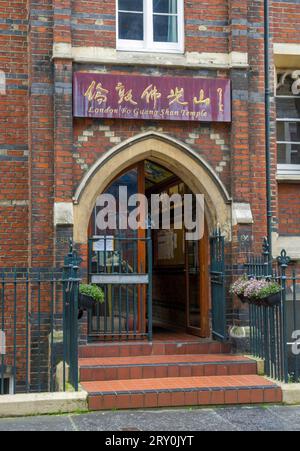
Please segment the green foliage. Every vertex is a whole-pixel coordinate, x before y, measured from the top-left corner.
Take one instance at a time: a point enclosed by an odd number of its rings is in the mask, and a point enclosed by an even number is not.
[[[79,290],[82,295],[85,295],[93,298],[96,302],[103,303],[104,303],[104,294],[103,290],[96,285],[88,284],[81,284]]]
[[[275,295],[281,292],[281,286],[277,282],[268,280],[264,278],[260,279],[251,279],[244,293],[245,297],[251,300],[262,300],[267,298],[273,295]]]
[[[275,295],[281,292],[282,288],[281,287],[278,283],[274,282],[270,282],[267,286],[261,289],[259,293],[259,298],[262,299]]]

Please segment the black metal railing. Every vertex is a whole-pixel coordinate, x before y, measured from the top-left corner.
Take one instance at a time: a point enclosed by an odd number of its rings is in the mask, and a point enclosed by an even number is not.
[[[122,234],[118,232],[113,235],[106,234],[89,239],[89,276],[90,282],[98,285],[104,290],[104,303],[96,306],[88,312],[88,332],[90,339],[127,339],[148,338],[151,342],[152,338],[152,248],[151,229],[148,227],[148,232],[142,237],[136,232]]]
[[[297,276],[296,270],[290,268],[291,260],[287,255],[286,251],[283,250],[277,259],[276,266],[270,267],[269,248],[266,238],[263,245],[263,252],[261,256],[255,257],[250,257],[246,265],[246,270],[249,277],[260,279],[265,278],[276,281],[280,284],[282,288],[281,301],[279,305],[270,306],[259,303],[250,303],[249,307],[250,329],[250,346],[252,355],[265,360],[265,371],[267,375],[275,379],[286,382],[300,382],[300,307],[300,276]]]
[[[212,307],[212,334],[214,338],[220,341],[226,341],[228,338],[226,323],[226,299],[225,276],[225,239],[220,229],[216,229],[210,239],[211,261],[211,285]]]
[[[0,269],[0,395],[7,394],[38,392],[54,392],[59,388],[66,391],[68,382],[78,391],[78,341],[77,337],[78,325],[78,296],[80,280],[78,274],[80,261],[71,246],[63,270],[29,269]],[[60,384],[58,388],[59,366],[62,374]]]

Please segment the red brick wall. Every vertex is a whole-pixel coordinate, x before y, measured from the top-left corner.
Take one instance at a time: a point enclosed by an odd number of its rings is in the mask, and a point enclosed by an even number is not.
[[[272,2],[272,24],[273,30],[274,42],[283,43],[294,43],[299,44],[300,21],[300,17],[299,2],[291,0],[287,2],[275,1]]]
[[[72,227],[59,227],[55,230],[53,223],[53,205],[55,201],[71,201],[73,194],[85,172],[103,153],[111,149],[119,140],[123,141],[151,127],[186,143],[203,157],[219,174],[235,202],[250,202],[254,218],[254,225],[233,227],[233,242],[226,246],[229,255],[233,255],[234,272],[245,260],[245,255],[251,250],[260,251],[262,239],[266,234],[266,200],[264,124],[263,0],[185,0],[185,51],[190,52],[211,52],[216,53],[249,52],[249,69],[235,68],[228,70],[193,70],[148,68],[140,69],[131,66],[119,68],[81,65],[76,67],[71,60],[52,60],[53,43],[71,44],[76,47],[83,46],[115,48],[116,37],[115,14],[115,0],[1,0],[0,5],[0,70],[5,72],[7,83],[7,93],[0,96],[0,267],[17,266],[49,267],[60,264],[68,246],[68,239],[72,234]],[[74,70],[100,70],[106,72],[140,73],[183,76],[228,77],[232,79],[232,102],[233,116],[231,125],[164,122],[78,120],[72,119],[72,74]],[[279,195],[275,176],[276,164],[275,125],[272,128],[272,202],[274,217],[274,229],[283,234],[300,234],[300,214],[299,185],[279,185]],[[272,1],[272,29],[275,42],[300,43],[300,18],[299,1]],[[85,261],[82,266],[86,267],[87,245],[83,244],[79,249]],[[85,140],[79,140],[85,130],[94,132]],[[241,244],[245,237],[249,237],[249,244]],[[24,325],[23,317],[19,316],[18,323]],[[24,308],[20,305],[19,315],[23,315]],[[222,144],[210,135],[220,137]]]
[[[28,36],[29,48],[29,83],[30,87],[29,118],[30,179],[30,221],[29,244],[29,262],[31,266],[52,266],[54,261],[53,252],[53,240],[54,236],[53,223],[54,179],[54,121],[53,112],[54,104],[53,93],[54,89],[52,53],[53,43],[53,0],[44,0],[37,2],[30,0],[30,28]]]
[[[27,125],[28,117],[28,88],[27,41],[27,17],[26,0],[11,0],[6,2],[1,2],[0,11],[0,70],[4,72],[6,79],[6,94],[0,94],[0,266],[7,266],[15,264],[22,266],[27,264],[28,210],[28,137]]]
[[[279,217],[279,233],[282,235],[300,235],[300,184],[279,184],[279,194],[278,201],[280,214]]]
[[[47,0],[37,1],[14,0],[0,3],[0,69],[5,71],[7,79],[7,96],[0,96],[0,205],[1,209],[0,228],[0,258],[8,264],[24,264],[50,266],[55,262],[55,245],[56,233],[53,226],[53,201],[71,200],[74,189],[89,165],[102,153],[114,145],[105,133],[97,132],[93,139],[78,146],[77,138],[84,129],[96,127],[99,121],[72,120],[71,90],[72,70],[79,70],[69,60],[51,60],[53,41],[80,46],[115,47],[115,0],[94,1],[90,0]],[[197,151],[216,169],[224,156],[232,158],[223,167],[220,177],[236,202],[251,202],[255,221],[251,231],[258,246],[266,232],[265,209],[264,100],[263,67],[263,3],[259,0],[192,0],[185,0],[185,35],[186,52],[221,52],[240,51],[249,53],[250,71],[235,69],[228,71],[188,71],[174,69],[160,73],[181,76],[231,77],[233,88],[233,121],[231,126],[214,124],[210,126],[190,124],[180,125],[166,122],[150,124],[145,122],[123,121],[108,121],[103,123],[115,136],[125,139],[152,125],[190,145]],[[272,9],[274,40],[278,42],[299,42],[300,21],[298,3],[273,1]],[[276,230],[277,202],[277,186],[275,181],[276,161],[274,137],[272,158],[274,226]],[[212,131],[225,141],[225,150],[209,137]],[[122,71],[152,73],[154,69],[139,70],[128,66]],[[234,242],[238,250],[239,231],[234,229]],[[99,70],[97,66],[79,66],[84,70]],[[100,70],[115,71],[110,66]],[[197,136],[191,141],[190,134]],[[4,206],[3,201],[11,202]],[[28,244],[29,256],[26,251]]]
[[[300,231],[300,225],[299,190],[299,185],[293,185],[273,183],[272,189],[273,193],[273,210],[277,218],[278,226],[274,223],[274,230],[283,235],[299,235]],[[299,34],[300,28],[300,13],[298,0],[291,0],[287,1],[272,1],[271,18],[271,28],[273,41],[276,43],[299,44],[300,42]],[[273,165],[273,176],[275,173],[275,169],[277,158],[275,133],[273,135],[273,150],[274,154]],[[273,108],[273,120],[276,116],[275,108]],[[275,132],[276,127],[272,128]]]
[[[201,49],[205,52],[227,52],[230,29],[228,22],[228,6],[227,1],[221,0],[194,0],[185,2],[186,42],[186,51],[191,52]],[[84,46],[97,46],[111,48],[115,48],[116,38],[116,23],[115,18],[116,4],[116,0],[103,0],[100,2],[76,0],[73,3],[72,26],[72,37],[73,45],[77,47]]]

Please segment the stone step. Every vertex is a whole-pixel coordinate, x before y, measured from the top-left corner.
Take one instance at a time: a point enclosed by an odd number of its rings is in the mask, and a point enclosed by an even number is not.
[[[222,354],[206,354],[201,355],[159,355],[132,357],[122,357],[79,359],[80,381],[101,381],[114,380],[177,377],[216,376],[257,374],[257,366],[256,362],[245,357]]]
[[[262,377],[255,375],[237,375],[231,376],[187,377],[144,379],[99,381],[89,382],[82,382],[82,388],[88,392],[89,409],[94,411],[99,410],[128,409],[170,407],[224,405],[275,403],[282,403],[282,390],[272,382]]]
[[[91,344],[79,347],[79,358],[93,358],[116,357],[142,356],[159,355],[173,355],[196,354],[217,354],[230,353],[231,348],[229,344],[225,344],[217,342],[185,341],[174,341],[170,342],[155,342],[151,343],[147,342],[136,342],[130,343],[126,342],[122,343],[111,343]]]

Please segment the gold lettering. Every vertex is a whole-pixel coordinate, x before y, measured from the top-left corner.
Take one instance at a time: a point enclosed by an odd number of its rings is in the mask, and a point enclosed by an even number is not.
[[[169,105],[171,105],[175,103],[177,103],[181,105],[188,105],[188,102],[183,101],[184,95],[184,90],[182,87],[181,89],[177,87],[175,89],[171,89],[170,94],[167,98],[169,99]]]
[[[196,97],[194,97],[194,104],[196,105],[200,105],[204,104],[206,106],[210,106],[211,102],[211,99],[209,98],[205,98],[205,93],[203,89],[201,89],[199,95],[199,99]]]
[[[125,86],[121,83],[119,82],[116,87],[116,90],[119,96],[119,99],[118,104],[120,104],[120,106],[123,102],[127,102],[132,104],[133,105],[137,105],[137,101],[136,103],[133,99],[133,96],[132,89],[131,89],[127,91],[126,90]]]
[[[157,104],[157,100],[161,98],[161,93],[158,91],[156,86],[152,86],[154,85],[152,84],[145,89],[141,97],[141,99],[146,99],[146,101],[149,105],[150,101],[153,101],[154,109],[156,109]]]
[[[219,112],[222,113],[224,112],[223,94],[223,90],[222,88],[218,88],[217,93],[218,91],[219,101]]]
[[[100,105],[107,102],[107,94],[110,92],[104,88],[103,89],[102,83],[98,83],[97,86],[95,81],[93,81],[89,87],[84,95],[86,97],[87,97],[90,102],[94,100],[95,101]]]

